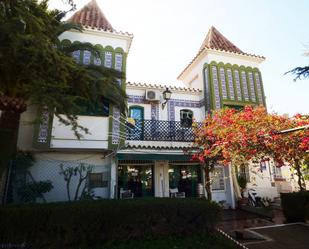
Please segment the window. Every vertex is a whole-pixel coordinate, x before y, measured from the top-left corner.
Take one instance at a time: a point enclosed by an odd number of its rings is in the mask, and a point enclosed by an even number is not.
[[[231,109],[235,109],[237,111],[242,111],[244,108],[244,106],[236,105],[225,105],[223,106]]]
[[[105,57],[104,66],[108,68],[111,68],[112,66],[112,52],[106,51],[105,53]]]
[[[222,167],[216,167],[211,174],[211,178],[212,180],[211,185],[211,189],[214,190],[225,190],[224,175],[224,168]]]
[[[84,65],[89,65],[90,64],[91,52],[86,50],[84,51],[83,62]]]
[[[89,101],[83,100],[79,100],[77,104],[80,109],[78,113],[76,113],[77,115],[96,116],[101,116],[108,117],[109,115],[109,104],[105,101],[99,101],[99,100],[94,103],[92,103]]]
[[[238,173],[237,175],[240,177],[242,177],[246,179],[248,183],[249,182],[250,182],[249,166],[247,165],[241,165],[238,169],[237,167]]]
[[[183,110],[180,110],[180,118],[181,126],[184,127],[188,128],[192,126],[193,118],[193,111],[189,110],[185,110],[187,109]]]
[[[104,188],[108,187],[107,172],[104,172],[100,173],[89,173],[89,188]]]

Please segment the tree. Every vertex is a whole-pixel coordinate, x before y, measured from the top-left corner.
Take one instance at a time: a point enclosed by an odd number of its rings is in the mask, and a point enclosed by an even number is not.
[[[217,133],[218,129],[217,130],[218,125],[215,119],[209,114],[205,119],[201,127],[198,127],[195,123],[194,126],[195,140],[193,146],[192,145],[193,151],[190,153],[193,153],[192,159],[200,161],[204,171],[205,177],[205,187],[208,199],[212,201],[211,184],[211,179],[210,175],[214,168],[218,163],[224,159],[222,153],[222,149],[220,145],[221,144],[220,139]]]
[[[309,66],[306,66],[302,67],[297,67],[290,71],[288,72],[293,74],[297,76],[296,77],[294,80],[300,79],[303,78],[308,78],[309,76]]]
[[[302,67],[297,67],[287,72],[287,73],[291,73],[295,75],[296,76],[294,80],[295,82],[297,79],[308,78],[309,76],[309,66],[304,66]],[[309,52],[307,52],[306,51],[305,56],[309,56]]]
[[[212,133],[216,133],[216,146],[222,151],[223,161],[226,164],[231,162],[234,166],[241,165],[250,161],[260,161],[269,158],[273,158],[279,168],[287,163],[295,169],[297,173],[300,190],[305,189],[301,168],[302,163],[308,154],[309,142],[309,130],[301,130],[281,135],[280,131],[302,126],[309,124],[309,119],[305,116],[297,115],[292,118],[275,114],[267,114],[265,107],[258,107],[246,106],[243,111],[238,111],[231,109],[224,109],[214,112],[212,116],[213,121],[216,125],[212,127]],[[211,153],[206,150],[205,153]]]
[[[83,49],[96,50],[89,44],[85,44],[63,47],[58,37],[62,33],[72,28],[83,31],[79,25],[60,22],[66,12],[55,10],[48,10],[48,0],[5,0],[0,2],[0,111],[0,156],[2,169],[4,168],[7,160],[13,157],[16,147],[20,115],[27,110],[28,106],[33,105],[38,108],[38,113],[41,113],[42,109],[47,109],[50,115],[55,114],[65,125],[71,125],[77,136],[82,135],[78,132],[79,128],[87,133],[87,128],[79,126],[76,114],[80,111],[78,101],[93,103],[106,100],[110,103],[119,107],[123,113],[126,109],[126,93],[117,83],[118,78],[123,78],[123,74],[114,70],[92,65],[88,66],[78,65],[71,56],[71,51]],[[62,118],[59,114],[64,114],[66,118]],[[68,0],[73,6],[72,1]]]

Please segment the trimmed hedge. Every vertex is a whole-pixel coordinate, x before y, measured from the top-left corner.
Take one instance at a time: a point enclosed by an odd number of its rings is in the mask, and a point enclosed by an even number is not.
[[[25,243],[35,248],[75,248],[83,246],[94,246],[101,245],[115,241],[127,241],[133,239],[141,239],[145,238],[153,239],[162,238],[170,236],[184,236],[211,231],[220,219],[221,215],[221,208],[215,203],[200,199],[161,199],[154,199],[112,200],[105,200],[84,202],[41,204],[32,204],[20,206],[9,206],[0,208],[0,243]]]
[[[305,222],[307,217],[308,220],[309,218],[309,191],[299,191],[301,192],[285,193],[281,193],[281,205],[283,209],[283,212],[288,223],[289,222]]]

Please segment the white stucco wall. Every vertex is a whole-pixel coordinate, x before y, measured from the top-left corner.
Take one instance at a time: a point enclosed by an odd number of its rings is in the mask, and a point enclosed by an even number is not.
[[[60,170],[60,164],[64,164],[64,168],[69,167],[75,167],[82,163],[93,166],[92,173],[101,173],[106,172],[108,175],[108,187],[100,188],[94,188],[94,195],[103,198],[110,198],[110,192],[111,166],[112,162],[111,158],[104,159],[102,153],[92,153],[52,152],[47,153],[36,153],[34,154],[36,161],[34,165],[30,169],[31,174],[35,181],[41,181],[50,180],[53,185],[53,189],[49,192],[44,194],[44,196],[48,202],[63,201],[68,201],[66,183],[63,176],[59,174]],[[73,176],[71,181],[70,188],[71,198],[75,198],[74,197],[78,181],[78,176]],[[82,185],[80,190],[84,187],[85,180]],[[31,179],[28,177],[29,181]],[[80,197],[81,190],[79,194]]]
[[[277,188],[274,183],[273,178],[272,170],[272,166],[270,162],[266,162],[266,169],[261,171],[260,164],[251,163],[249,166],[250,182],[247,183],[247,189],[255,189],[259,197],[267,197],[273,199],[279,196],[279,194]]]
[[[103,47],[108,46],[110,46],[114,48],[114,49],[118,47],[123,48],[124,52],[128,53],[132,39],[132,36],[102,31],[92,30],[86,29],[82,32],[70,31],[64,33],[60,36],[60,40],[68,39],[72,42],[77,41],[82,42],[86,42],[90,43],[94,45],[99,44],[103,46]]]
[[[109,119],[108,117],[86,116],[78,116],[78,124],[88,129],[89,134],[85,134],[83,131],[79,130],[82,135],[82,137],[78,140],[73,131],[71,126],[67,126],[60,122],[58,118],[54,116],[52,128],[52,137],[50,145],[51,148],[73,148],[104,149],[108,148],[108,139]],[[61,116],[64,118],[66,116]]]

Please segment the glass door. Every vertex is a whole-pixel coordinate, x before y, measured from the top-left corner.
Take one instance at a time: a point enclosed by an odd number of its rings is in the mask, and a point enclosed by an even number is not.
[[[129,109],[129,116],[135,120],[135,126],[132,128],[131,129],[129,133],[130,134],[129,136],[131,140],[143,140],[143,126],[144,112],[143,107],[135,106],[131,106]]]
[[[186,165],[170,164],[169,167],[169,183],[170,189],[177,188],[179,192],[185,192],[185,196],[188,197],[197,197],[198,195],[197,191],[198,185],[198,183],[201,183],[201,175],[200,166],[196,165]]]
[[[119,192],[120,194],[120,190],[129,190],[134,194],[134,198],[137,197],[148,197],[153,196],[153,165],[119,165],[118,170],[118,186]]]

